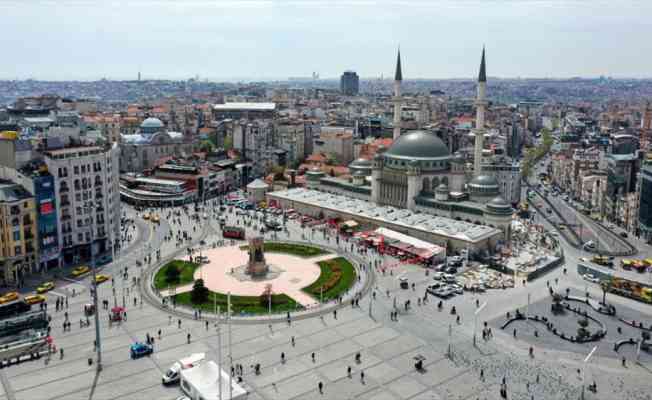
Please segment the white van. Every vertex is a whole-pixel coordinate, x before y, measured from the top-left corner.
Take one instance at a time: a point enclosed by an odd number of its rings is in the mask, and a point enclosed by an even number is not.
[[[205,358],[205,353],[196,353],[184,358],[180,359],[173,364],[166,372],[162,377],[162,383],[165,385],[175,383],[180,380],[180,372],[181,370],[194,367],[200,364]]]

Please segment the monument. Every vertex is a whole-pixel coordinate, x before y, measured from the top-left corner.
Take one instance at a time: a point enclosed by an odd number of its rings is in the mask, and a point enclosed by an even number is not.
[[[269,271],[269,267],[264,256],[264,241],[263,237],[253,237],[249,239],[249,244],[248,248],[249,252],[249,258],[246,270],[246,274],[251,276],[258,277],[265,276]]]

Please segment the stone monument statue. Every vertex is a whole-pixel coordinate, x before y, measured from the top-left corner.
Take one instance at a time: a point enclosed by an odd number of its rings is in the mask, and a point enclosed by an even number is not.
[[[249,258],[246,270],[246,274],[253,276],[263,276],[267,274],[269,270],[269,267],[265,261],[263,245],[264,245],[264,241],[263,237],[253,237],[249,239]]]

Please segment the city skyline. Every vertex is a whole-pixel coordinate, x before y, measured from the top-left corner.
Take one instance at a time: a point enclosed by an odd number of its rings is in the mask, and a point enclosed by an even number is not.
[[[334,2],[306,1],[177,2],[144,0],[137,2],[32,2],[28,4],[12,1],[2,3],[0,20],[7,32],[20,32],[21,41],[7,35],[0,39],[0,45],[14,56],[0,74],[0,79],[70,80],[135,79],[140,71],[144,79],[187,79],[195,76],[212,81],[257,80],[282,80],[291,77],[307,77],[316,72],[326,79],[337,79],[344,70],[354,70],[364,79],[391,76],[396,48],[400,45],[403,53],[405,79],[466,79],[475,76],[477,55],[485,44],[493,78],[557,78],[610,76],[617,78],[649,78],[650,56],[639,50],[645,47],[645,39],[652,30],[645,17],[652,9],[652,4],[631,2],[615,5],[605,1],[591,2],[591,16],[586,16],[586,2],[493,0],[488,2],[468,1],[338,1]],[[48,20],[36,19],[39,15],[51,15]]]

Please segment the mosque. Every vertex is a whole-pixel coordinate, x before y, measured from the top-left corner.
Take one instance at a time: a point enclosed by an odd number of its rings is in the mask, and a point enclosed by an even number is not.
[[[325,176],[319,169],[307,171],[307,184],[308,188],[370,201],[380,206],[388,206],[491,226],[500,229],[504,234],[504,240],[509,241],[513,210],[510,204],[499,195],[499,184],[495,177],[482,173],[481,165],[485,127],[485,112],[488,105],[486,98],[486,76],[485,53],[483,48],[478,79],[476,105],[476,125],[472,132],[475,138],[474,149],[474,164],[472,177],[467,173],[463,157],[458,154],[450,154],[449,149],[436,134],[420,130],[402,133],[400,113],[402,104],[401,91],[402,74],[400,52],[397,59],[394,87],[394,117],[393,144],[388,148],[380,148],[372,160],[358,159],[349,164],[351,180]]]

